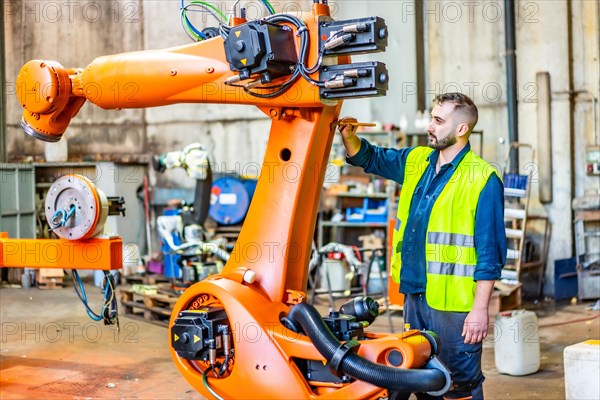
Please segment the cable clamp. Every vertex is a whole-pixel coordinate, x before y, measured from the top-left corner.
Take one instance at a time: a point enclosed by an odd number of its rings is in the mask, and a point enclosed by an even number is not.
[[[338,347],[329,361],[329,366],[336,374],[340,374],[340,367],[343,360],[349,352],[356,348],[360,347],[360,343],[356,340],[351,340],[342,344]]]
[[[304,25],[297,29],[296,37],[297,36],[301,36],[299,35],[303,33],[303,32],[308,31],[308,28]]]

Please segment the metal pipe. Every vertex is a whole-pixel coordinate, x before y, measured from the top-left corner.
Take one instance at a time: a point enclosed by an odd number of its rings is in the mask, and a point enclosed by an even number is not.
[[[416,46],[416,58],[415,56],[416,68],[417,94],[417,110],[424,110],[428,108],[428,105],[426,97],[427,89],[427,54],[427,41],[426,24],[424,16],[424,12],[425,2],[422,0],[415,0],[415,24]]]
[[[516,56],[515,4],[515,0],[504,0],[505,12],[505,50],[506,64],[507,96],[508,118],[509,143],[518,142],[519,138],[518,131],[517,85]],[[518,150],[511,152],[509,164],[511,168],[510,172],[518,172],[519,168],[519,163]]]
[[[0,163],[6,162],[6,117],[5,112],[6,106],[5,102],[6,96],[5,67],[5,33],[4,9],[3,5],[0,9]]]
[[[539,199],[542,204],[548,204],[552,202],[553,198],[552,152],[551,109],[551,101],[552,95],[550,83],[550,74],[547,72],[538,72],[536,75],[536,83],[539,95],[537,106],[537,142],[539,170],[539,182],[538,189]]]
[[[597,34],[596,38],[600,37],[600,5],[596,3],[596,15],[597,19],[596,24],[597,30]],[[595,98],[594,119],[594,123],[597,127],[600,126],[600,124],[598,124],[598,115],[596,110],[598,110],[598,98]],[[600,145],[600,129],[597,129],[596,143],[594,144],[599,145]],[[600,77],[600,62],[598,62],[597,65],[598,75],[596,76]],[[598,49],[599,51],[599,56],[600,54],[600,49]]]
[[[569,99],[569,130],[568,134],[570,150],[572,155],[576,151],[575,146],[575,122],[574,118],[575,112],[575,105],[573,60],[573,7],[572,2],[567,2],[567,35],[568,39],[567,44],[568,83]],[[575,157],[571,156],[569,162],[570,160],[570,195],[572,199],[576,196],[576,172]],[[577,254],[576,244],[577,242],[577,236],[575,230],[571,228],[571,246],[572,254]],[[571,206],[570,214],[572,222],[575,218],[575,212]]]

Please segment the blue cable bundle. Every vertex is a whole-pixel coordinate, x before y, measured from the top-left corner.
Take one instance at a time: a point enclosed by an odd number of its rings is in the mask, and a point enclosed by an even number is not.
[[[208,13],[216,19],[220,26],[220,30],[223,31],[223,28],[228,31],[227,27],[228,19],[224,13],[216,7],[208,2],[195,0],[191,1],[187,4],[185,4],[184,0],[181,0],[180,9],[181,15],[180,15],[182,27],[191,39],[195,41],[201,41],[207,39],[207,36],[199,29],[193,25],[188,16],[188,12],[201,12]],[[275,14],[275,10],[268,0],[260,0],[270,15]]]
[[[104,294],[104,300],[100,314],[97,314],[90,308],[84,286],[77,270],[73,270],[72,275],[75,291],[79,298],[83,303],[87,313],[92,320],[97,321],[103,320],[105,325],[112,325],[116,323],[119,328],[117,301],[115,294],[115,276],[108,271],[104,271],[105,275],[103,282]]]

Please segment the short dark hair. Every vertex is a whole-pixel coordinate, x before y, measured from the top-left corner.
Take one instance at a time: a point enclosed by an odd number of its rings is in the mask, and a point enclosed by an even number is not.
[[[478,118],[478,110],[476,106],[472,100],[467,96],[461,93],[455,92],[447,93],[440,94],[435,97],[433,102],[438,105],[441,105],[448,102],[455,105],[455,110],[463,113],[472,121],[472,125],[470,125],[470,131],[477,124]]]

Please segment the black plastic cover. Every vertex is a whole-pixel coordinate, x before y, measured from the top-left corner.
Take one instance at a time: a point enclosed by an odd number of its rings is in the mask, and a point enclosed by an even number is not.
[[[353,381],[353,379],[347,375],[343,374],[337,375],[332,371],[328,363],[323,363],[323,361],[306,360],[306,376],[307,380],[312,381],[320,382],[341,383],[345,383]]]
[[[319,25],[320,48],[322,48],[325,42],[324,38],[328,38],[345,27],[349,27],[353,25],[358,26],[363,30],[366,24],[366,30],[359,32],[349,32],[353,37],[351,41],[334,48],[325,50],[323,55],[360,54],[384,51],[387,46],[388,31],[384,20],[379,17],[369,17],[365,18],[324,22]]]
[[[190,360],[202,360],[207,358],[208,350],[208,341],[214,339],[216,345],[217,355],[223,355],[223,346],[218,329],[219,325],[228,324],[227,317],[224,309],[215,307],[208,307],[201,310],[189,310],[181,312],[171,329],[171,345],[180,357]]]
[[[326,82],[332,80],[339,79],[343,79],[345,71],[360,69],[365,69],[369,72],[364,76],[357,76],[354,80],[354,85],[343,87],[320,87],[320,96],[325,99],[340,99],[353,98],[382,96],[386,94],[388,87],[389,76],[385,64],[378,62],[363,62],[361,63],[356,63],[340,65],[326,66],[321,69],[320,76],[320,81]]]
[[[356,317],[357,321],[365,321],[371,324],[376,319],[379,314],[379,309],[380,305],[374,299],[370,297],[359,296],[348,301],[341,306],[339,310],[340,314],[345,314],[352,315]]]
[[[262,21],[252,21],[231,29],[224,43],[225,47],[226,58],[230,65],[231,70],[238,71],[244,80],[255,74],[262,74],[268,72],[272,77],[276,77],[291,74],[291,67],[295,66],[298,61],[294,36],[292,30],[285,26],[266,23]]]

